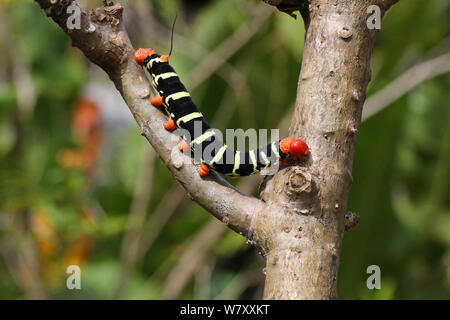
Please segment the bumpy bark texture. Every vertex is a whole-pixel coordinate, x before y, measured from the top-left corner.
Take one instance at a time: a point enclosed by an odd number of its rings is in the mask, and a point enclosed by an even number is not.
[[[301,11],[307,29],[301,73],[299,78],[296,105],[290,129],[291,135],[306,140],[312,152],[309,161],[301,166],[288,168],[280,172],[272,179],[268,180],[262,190],[261,195],[268,207],[256,217],[255,237],[267,258],[267,274],[264,299],[337,299],[336,285],[341,247],[345,226],[346,205],[352,178],[352,165],[355,141],[360,126],[362,109],[370,76],[370,60],[376,36],[376,30],[369,30],[366,24],[368,18],[367,9],[369,5],[378,5],[383,13],[394,1],[332,0],[298,1],[303,7]],[[274,1],[278,6],[284,1]]]
[[[305,140],[310,145],[311,155],[306,163],[285,168],[264,182],[261,188],[261,200],[242,194],[214,173],[202,180],[197,173],[198,164],[192,164],[191,160],[176,149],[177,137],[163,129],[164,116],[149,103],[150,84],[143,70],[133,59],[134,51],[122,22],[122,5],[109,3],[90,12],[81,12],[81,29],[69,30],[66,24],[68,18],[67,7],[76,1],[64,0],[36,0],[44,11],[69,35],[75,45],[93,62],[106,71],[126,102],[141,130],[171,172],[193,199],[234,230],[246,236],[255,243],[267,260],[267,272],[264,299],[333,299],[337,297],[336,285],[340,251],[344,229],[353,226],[358,220],[355,214],[346,214],[346,203],[352,179],[351,174],[354,146],[361,119],[361,113],[370,76],[370,59],[377,31],[366,28],[368,5],[379,5],[383,14],[396,0],[265,0],[285,12],[300,9],[307,29],[301,74],[299,79],[296,106],[291,125],[291,135]]]

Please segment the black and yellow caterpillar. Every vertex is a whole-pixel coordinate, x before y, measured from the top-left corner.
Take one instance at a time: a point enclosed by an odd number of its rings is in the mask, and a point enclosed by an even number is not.
[[[179,144],[180,150],[186,150],[190,147],[192,152],[200,151],[200,160],[202,164],[198,174],[205,177],[211,169],[226,175],[237,176],[247,176],[258,172],[277,161],[285,163],[288,158],[296,160],[308,156],[310,152],[308,146],[304,141],[290,137],[269,144],[258,149],[245,152],[237,151],[227,146],[223,142],[210,127],[191,98],[185,87],[172,67],[168,64],[169,56],[156,54],[152,49],[141,49],[136,50],[134,56],[136,61],[141,65],[146,67],[152,78],[153,85],[159,94],[150,100],[155,107],[164,106],[166,111],[170,118],[164,125],[165,130],[173,131],[177,128],[186,129],[190,136],[189,144],[185,141]]]

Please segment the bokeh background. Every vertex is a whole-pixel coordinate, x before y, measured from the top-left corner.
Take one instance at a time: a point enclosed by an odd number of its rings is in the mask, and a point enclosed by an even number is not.
[[[68,38],[31,0],[0,1],[0,299],[100,299],[104,298],[149,299],[178,298],[209,299],[262,298],[265,262],[245,239],[227,229],[189,199],[139,132],[137,125],[107,76],[97,67],[89,63]],[[446,0],[402,0],[389,11],[383,22],[372,60],[372,79],[368,92],[367,111],[382,110],[363,121],[357,142],[353,174],[354,178],[348,208],[361,216],[360,225],[345,234],[339,274],[339,295],[341,299],[450,299],[450,199],[449,195],[450,161],[450,79],[449,70],[450,3]],[[123,1],[126,27],[135,47],[151,47],[162,53],[169,52],[171,23],[178,12],[171,61],[207,119],[217,128],[287,128],[294,103],[303,47],[304,27],[301,19],[296,20],[256,0],[197,0]],[[374,264],[380,266],[382,275],[381,290],[368,290],[366,268]],[[81,267],[81,290],[68,290],[66,268],[73,263]],[[232,180],[241,190],[255,194],[261,177],[251,177]],[[101,1],[78,1],[83,8],[100,6]]]

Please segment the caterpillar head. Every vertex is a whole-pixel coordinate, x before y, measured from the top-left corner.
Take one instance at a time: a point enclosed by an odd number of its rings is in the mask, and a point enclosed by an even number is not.
[[[155,52],[155,51],[150,48],[146,49],[142,48],[139,48],[139,49],[135,51],[134,56],[135,60],[139,65],[143,66],[145,59],[149,56],[156,53]]]
[[[297,139],[290,137],[286,138],[285,138],[280,141],[280,151],[296,160],[301,159],[307,157],[310,153],[309,147],[307,145],[303,140]]]

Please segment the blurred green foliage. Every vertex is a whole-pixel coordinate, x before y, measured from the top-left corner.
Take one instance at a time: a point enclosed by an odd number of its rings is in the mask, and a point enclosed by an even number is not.
[[[0,299],[38,298],[91,299],[110,298],[150,299],[165,298],[175,266],[212,219],[208,213],[182,195],[175,208],[169,208],[171,198],[182,193],[162,163],[152,152],[134,124],[112,129],[101,124],[101,143],[93,147],[99,156],[89,167],[71,168],[67,163],[85,149],[75,133],[74,122],[76,106],[84,99],[83,89],[89,83],[109,84],[109,80],[86,61],[77,49],[73,49],[67,36],[31,1],[9,1],[0,6],[3,15],[0,62]],[[448,190],[450,174],[450,75],[447,74],[425,82],[362,125],[356,147],[351,194],[347,208],[361,215],[361,223],[345,235],[339,278],[339,297],[345,299],[450,299],[450,199]],[[192,94],[207,119],[215,119],[217,128],[277,128],[284,115],[290,112],[294,103],[305,31],[301,20],[276,12],[269,17],[258,31],[220,68],[193,90]],[[136,47],[149,45],[161,53],[168,50],[170,25],[177,11],[179,16],[176,28],[175,49],[171,60],[182,78],[200,65],[203,59],[242,26],[251,23],[257,1],[224,1],[138,0],[124,2],[127,28]],[[372,62],[373,73],[368,95],[380,90],[413,64],[437,54],[449,32],[450,4],[445,0],[402,0],[386,16],[379,34]],[[175,298],[260,298],[262,292],[264,263],[251,246],[245,244],[245,238],[227,230],[219,235],[204,255],[191,255],[202,260]],[[126,274],[126,284],[119,291],[118,282],[123,275],[124,245],[132,211],[142,201],[146,215],[137,225],[149,227],[143,233],[155,237]],[[65,268],[70,263],[81,264],[82,290],[67,290]],[[382,272],[381,290],[369,291],[366,286],[366,268],[373,264],[379,265]],[[20,74],[28,75],[31,85],[31,103],[21,99],[28,91]],[[232,74],[242,77],[237,89]],[[79,150],[69,156],[64,156],[64,150]],[[90,1],[84,5],[97,6],[101,1]],[[137,192],[141,183],[148,192]],[[165,223],[163,218],[170,211],[171,215]]]

